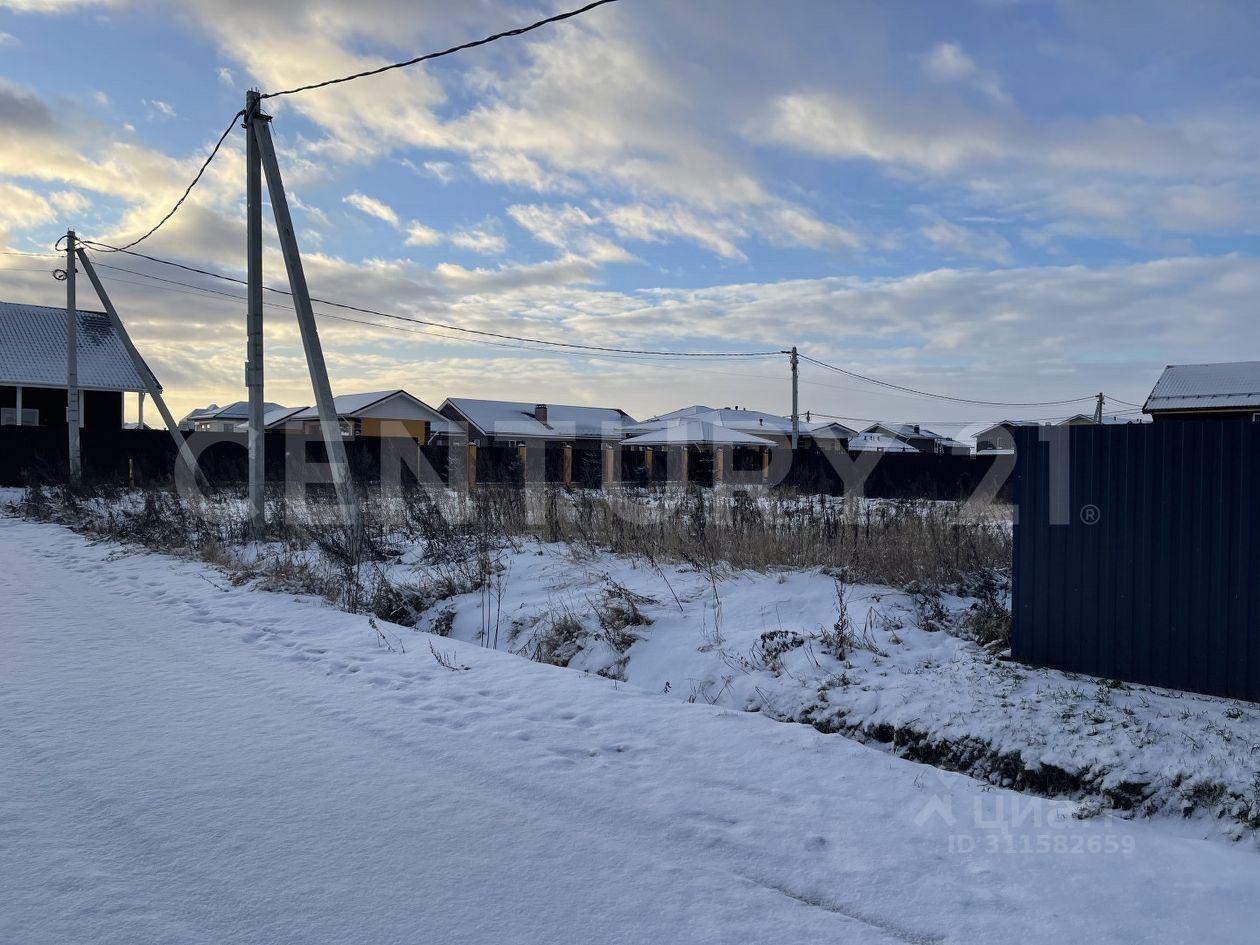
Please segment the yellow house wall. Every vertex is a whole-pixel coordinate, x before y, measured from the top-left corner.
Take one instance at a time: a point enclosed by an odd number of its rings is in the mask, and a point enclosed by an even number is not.
[[[423,420],[396,420],[372,418],[365,418],[360,421],[360,435],[366,437],[399,436],[404,429],[406,435],[423,442],[427,441],[428,431],[428,422]]]

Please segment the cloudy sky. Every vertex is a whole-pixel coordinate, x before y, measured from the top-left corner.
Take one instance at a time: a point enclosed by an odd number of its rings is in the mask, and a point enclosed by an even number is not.
[[[985,0],[927,3],[624,0],[562,24],[413,69],[268,102],[314,294],[371,308],[469,327],[595,345],[705,352],[776,350],[794,343],[814,357],[895,383],[985,401],[1051,401],[1105,392],[1139,403],[1166,362],[1255,358],[1260,350],[1260,4]],[[140,235],[170,207],[252,86],[273,91],[441,48],[577,5],[433,0],[0,0],[0,248],[43,252],[66,228],[114,244]],[[319,323],[336,392],[404,387],[435,405],[448,395],[615,405],[641,417],[693,402],[789,409],[787,360],[684,360],[571,356],[326,319]],[[176,410],[243,397],[244,311],[239,301],[147,279],[141,273],[233,289],[113,254],[108,286]],[[235,131],[186,207],[141,249],[239,275],[243,272],[243,132]],[[802,369],[802,409],[848,417],[933,421],[1052,416],[1066,408],[989,408],[897,394],[808,365]],[[268,308],[268,400],[310,402],[291,308]],[[51,259],[0,255],[0,299],[59,303]],[[286,284],[274,244],[267,253],[268,283]]]

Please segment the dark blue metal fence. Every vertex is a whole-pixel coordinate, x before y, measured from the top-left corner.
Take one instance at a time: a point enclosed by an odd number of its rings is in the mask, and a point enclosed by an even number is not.
[[[1012,651],[1016,660],[1104,677],[1260,701],[1260,504],[1253,489],[1260,474],[1260,423],[1173,422],[1151,424],[1015,430],[1018,458],[1012,492],[1015,506]]]

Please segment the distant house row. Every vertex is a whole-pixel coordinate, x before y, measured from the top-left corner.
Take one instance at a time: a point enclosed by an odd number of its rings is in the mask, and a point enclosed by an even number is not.
[[[347,438],[405,435],[423,442],[437,442],[457,431],[473,445],[518,447],[540,442],[596,443],[614,440],[633,448],[788,447],[792,442],[793,424],[789,417],[743,408],[693,405],[640,421],[618,408],[505,401],[458,397],[445,400],[435,409],[402,389],[339,396],[333,401],[342,435]],[[805,448],[859,452],[964,455],[972,453],[971,445],[913,423],[874,423],[859,430],[834,420],[814,421],[808,413],[796,423],[798,443]],[[248,428],[248,403],[240,401],[221,407],[213,405],[190,412],[181,423],[183,430],[205,432],[245,432]],[[319,416],[315,407],[290,407],[269,403],[265,405],[266,429],[318,434]],[[976,452],[1002,452],[1011,448],[1010,429],[1024,421],[1004,421],[978,433]],[[1084,414],[1060,422],[1070,424],[1094,422]],[[1128,422],[1109,417],[1103,422]]]

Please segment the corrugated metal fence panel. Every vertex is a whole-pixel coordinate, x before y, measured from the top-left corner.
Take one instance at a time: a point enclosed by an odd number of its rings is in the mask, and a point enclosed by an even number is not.
[[[1106,677],[1260,701],[1260,506],[1252,492],[1260,471],[1260,424],[1187,422],[1172,423],[1015,430],[1018,457],[1012,492],[1018,510],[1014,536],[1013,656],[1024,662]]]

